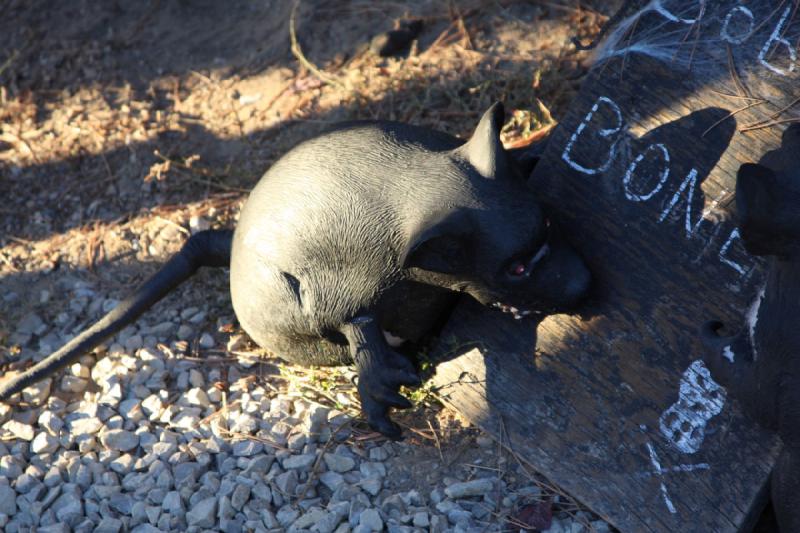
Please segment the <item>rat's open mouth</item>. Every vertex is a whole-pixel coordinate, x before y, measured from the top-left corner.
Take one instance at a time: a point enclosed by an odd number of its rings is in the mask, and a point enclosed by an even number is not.
[[[498,302],[492,303],[492,307],[499,309],[504,313],[511,313],[517,321],[523,318],[532,314],[540,314],[540,311],[523,310],[516,307]]]

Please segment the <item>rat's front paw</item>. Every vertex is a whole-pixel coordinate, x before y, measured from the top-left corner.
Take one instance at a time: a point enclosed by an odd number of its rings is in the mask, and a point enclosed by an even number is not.
[[[410,408],[412,405],[410,401],[399,393],[399,387],[404,386],[416,386],[420,385],[420,380],[407,360],[398,354],[396,360],[382,362],[385,364],[375,365],[361,369],[359,373],[358,388],[363,410],[371,427],[377,431],[394,440],[400,439],[401,430],[390,418],[388,414],[391,407],[402,409]],[[404,361],[408,364],[401,364],[399,360]]]

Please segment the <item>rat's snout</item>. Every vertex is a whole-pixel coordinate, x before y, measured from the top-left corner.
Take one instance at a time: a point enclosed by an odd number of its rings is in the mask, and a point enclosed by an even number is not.
[[[564,281],[560,298],[560,308],[567,310],[578,304],[587,297],[592,285],[592,277],[588,268],[583,259],[573,252],[572,256],[568,262],[568,266],[562,274]]]
[[[570,301],[569,305],[577,303],[584,299],[588,294],[592,284],[592,277],[590,272],[584,261],[580,258],[576,259],[575,272],[573,272],[572,277],[567,283],[565,289],[565,297]]]

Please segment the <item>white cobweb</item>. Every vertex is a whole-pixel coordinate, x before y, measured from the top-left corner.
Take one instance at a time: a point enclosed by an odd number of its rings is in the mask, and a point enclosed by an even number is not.
[[[639,54],[654,58],[673,68],[690,70],[697,74],[719,69],[733,58],[737,64],[758,65],[777,75],[793,78],[800,76],[800,0],[628,0],[617,15],[609,20],[608,27],[594,52],[594,62],[601,63],[613,58]]]

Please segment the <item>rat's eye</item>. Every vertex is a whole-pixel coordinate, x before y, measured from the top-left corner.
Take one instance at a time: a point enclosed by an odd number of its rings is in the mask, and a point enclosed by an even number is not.
[[[508,269],[508,273],[513,276],[522,276],[526,274],[527,267],[523,262],[519,261],[515,261],[510,265]]]

